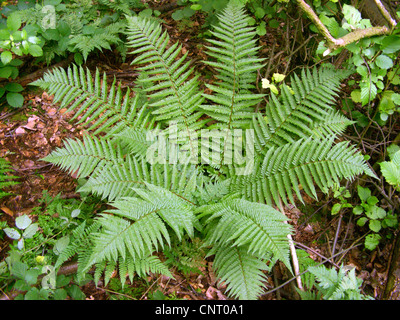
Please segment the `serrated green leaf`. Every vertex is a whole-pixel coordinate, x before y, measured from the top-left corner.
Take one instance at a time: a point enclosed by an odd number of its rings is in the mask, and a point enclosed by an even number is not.
[[[59,255],[68,245],[70,241],[70,237],[67,235],[68,236],[64,236],[58,239],[55,244],[53,250],[56,255]]]
[[[381,238],[382,237],[378,234],[370,234],[366,236],[365,243],[365,247],[369,250],[374,250],[377,246],[378,245]]]
[[[388,54],[394,53],[400,50],[400,37],[397,35],[389,35],[384,38],[381,45],[381,49],[383,53]]]
[[[0,78],[9,78],[11,75],[13,71],[13,68],[8,66],[4,67],[0,67]]]
[[[360,198],[363,202],[366,202],[371,195],[371,190],[367,188],[361,187],[359,184],[357,187],[358,194]]]
[[[399,107],[400,105],[400,94],[396,93],[393,93],[391,96],[391,98],[394,104],[398,105]]]
[[[38,223],[34,223],[30,225],[24,230],[24,231],[22,236],[26,239],[32,238],[35,235],[39,228],[39,224]]]
[[[364,217],[361,218],[357,220],[357,225],[361,227],[363,227],[366,223],[368,220],[368,218]]]
[[[339,213],[342,206],[340,203],[337,203],[333,205],[331,212],[332,215],[335,215]]]
[[[353,212],[355,215],[359,215],[363,213],[364,211],[363,207],[359,205],[357,205],[357,206],[353,208]]]
[[[24,279],[27,283],[29,285],[35,285],[37,281],[38,276],[42,273],[41,272],[39,269],[35,269],[31,268],[26,271]]]
[[[379,202],[378,198],[374,196],[370,196],[369,198],[368,196],[367,203],[372,206],[378,203]]]
[[[8,83],[5,85],[5,89],[10,92],[20,92],[24,90],[24,89],[21,84],[15,83]]]
[[[375,232],[379,232],[381,228],[381,224],[379,220],[370,220],[369,225],[370,230],[371,230]]]
[[[9,40],[10,36],[10,32],[6,29],[1,29],[0,32],[0,40]]]
[[[381,162],[380,165],[382,174],[388,183],[394,186],[399,187],[400,185],[400,166],[398,166],[392,162]]]
[[[80,214],[81,210],[79,209],[74,209],[71,213],[71,217],[74,218],[78,216]]]

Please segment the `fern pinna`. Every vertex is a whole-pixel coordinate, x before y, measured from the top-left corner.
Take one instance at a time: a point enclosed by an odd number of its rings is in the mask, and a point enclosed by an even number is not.
[[[18,184],[18,182],[14,180],[18,178],[19,177],[10,174],[13,170],[10,163],[6,160],[4,158],[0,158],[0,198],[7,196],[12,194],[2,189],[7,188],[14,185]]]
[[[106,281],[114,269],[119,268],[122,283],[127,275],[132,278],[135,272],[142,275],[150,271],[171,274],[155,253],[170,245],[172,238],[182,239],[184,235],[201,237],[214,260],[213,267],[233,297],[255,300],[263,291],[265,274],[279,259],[291,270],[288,236],[293,231],[285,216],[275,207],[280,203],[302,201],[304,193],[317,198],[317,188],[326,193],[333,184],[363,173],[373,176],[362,155],[346,142],[336,142],[337,138],[351,122],[335,111],[334,104],[340,83],[349,73],[326,66],[305,71],[291,77],[290,86],[283,86],[279,97],[272,94],[262,113],[256,107],[264,96],[254,93],[257,70],[263,67],[263,60],[258,57],[254,28],[249,26],[244,7],[233,1],[219,15],[219,23],[214,29],[206,51],[211,59],[205,62],[215,69],[216,77],[214,84],[207,84],[208,94],[200,89],[199,77],[178,43],[173,43],[159,24],[138,16],[128,17],[127,45],[135,56],[134,63],[141,67],[132,98],[129,90],[124,94],[115,83],[109,88],[98,72],[92,77],[89,71],[73,66],[66,70],[56,69],[34,83],[55,96],[55,100],[81,118],[90,133],[82,140],[67,140],[64,148],[57,149],[44,159],[88,179],[81,191],[94,193],[109,201],[112,208],[97,217],[98,228],[87,236],[92,245],[81,252],[82,273],[95,264],[97,278],[104,271]],[[225,155],[250,137],[250,163],[220,161],[208,163],[215,153]],[[196,161],[181,162],[163,158],[162,152],[190,153]],[[222,138],[230,137],[229,146],[226,140],[208,143],[205,138],[220,133]],[[174,137],[169,130],[172,125],[179,132]],[[169,138],[170,143],[163,147],[159,142]],[[149,151],[160,160],[148,159]],[[236,135],[236,130],[245,130],[245,135]],[[73,247],[63,257],[71,257]]]

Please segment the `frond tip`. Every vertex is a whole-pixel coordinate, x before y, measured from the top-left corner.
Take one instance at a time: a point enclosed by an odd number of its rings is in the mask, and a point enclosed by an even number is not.
[[[208,39],[211,45],[207,47],[207,54],[216,61],[207,60],[203,62],[217,69],[218,85],[206,84],[207,87],[212,90],[212,94],[203,94],[203,96],[215,104],[209,105],[203,104],[201,108],[210,116],[219,122],[217,127],[224,127],[229,129],[236,128],[240,128],[247,125],[251,119],[254,112],[254,108],[264,95],[256,94],[250,91],[255,88],[256,76],[256,71],[262,68],[262,59],[256,57],[258,48],[255,44],[257,40],[253,38],[256,36],[255,28],[248,26],[248,17],[245,13],[243,5],[236,3],[230,2],[219,16],[219,24],[214,26],[211,32],[216,39]]]
[[[149,82],[154,84],[145,90],[149,93],[149,97],[151,101],[150,105],[153,109],[152,113],[159,122],[171,121],[177,124],[179,128],[189,133],[191,129],[195,130],[199,124],[197,121],[202,115],[200,107],[203,100],[199,86],[198,79],[199,75],[194,74],[194,69],[190,65],[190,61],[186,61],[188,52],[184,54],[179,58],[182,46],[176,43],[169,46],[170,39],[166,31],[162,32],[162,27],[157,22],[136,16],[132,17],[128,17],[128,47],[135,49],[130,53],[138,55],[131,64],[145,65],[140,67],[141,74],[145,76],[138,81],[144,83]],[[200,121],[200,125],[204,122]]]
[[[278,258],[291,270],[289,258],[289,245],[287,237],[291,232],[291,226],[283,222],[288,220],[282,213],[267,205],[251,202],[241,199],[227,199],[216,204],[200,207],[197,211],[202,217],[206,217],[207,229],[206,243],[212,248],[208,255],[216,254],[213,265],[216,270],[216,274],[221,277],[221,281],[225,281],[231,294],[241,299],[256,299],[263,289],[263,282],[265,278],[263,271],[268,270],[266,262],[270,261],[270,268]]]
[[[67,112],[75,112],[72,121],[80,117],[78,123],[85,123],[88,130],[93,131],[95,135],[101,132],[105,132],[109,135],[117,133],[126,128],[135,128],[139,124],[136,118],[143,119],[147,105],[142,103],[140,95],[136,95],[132,99],[129,88],[124,94],[120,85],[117,85],[115,78],[110,88],[108,88],[106,74],[101,78],[100,72],[97,68],[94,78],[89,71],[74,65],[66,70],[60,68],[56,68],[44,74],[43,78],[30,83],[47,91],[50,95],[54,95],[53,103],[60,103],[60,108],[68,108]]]
[[[221,245],[216,249],[214,261],[214,267],[216,271],[216,275],[223,281],[227,283],[227,289],[231,296],[244,300],[256,300],[263,291],[263,282],[267,279],[263,271],[268,269],[267,268],[266,262],[249,253],[246,248],[225,246]]]
[[[263,159],[259,159],[255,164],[253,172],[246,176],[239,176],[232,173],[231,192],[238,192],[247,199],[252,201],[278,205],[280,197],[286,204],[288,199],[295,205],[294,193],[302,202],[301,189],[311,197],[317,199],[315,184],[325,193],[335,183],[340,183],[341,179],[352,179],[357,175],[364,173],[372,177],[376,177],[366,163],[362,154],[349,145],[346,141],[334,144],[334,138],[316,139],[310,138],[306,140],[301,139],[293,143],[289,143],[278,148],[270,148]]]

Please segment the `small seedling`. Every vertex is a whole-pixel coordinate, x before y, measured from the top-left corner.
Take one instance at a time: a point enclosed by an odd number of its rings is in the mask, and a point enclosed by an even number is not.
[[[17,248],[20,250],[24,249],[24,239],[29,239],[33,237],[36,233],[38,231],[39,227],[38,223],[32,223],[32,221],[27,215],[23,215],[16,218],[15,221],[16,228],[10,228],[8,227],[3,229],[7,236],[11,238],[11,239],[18,240]]]

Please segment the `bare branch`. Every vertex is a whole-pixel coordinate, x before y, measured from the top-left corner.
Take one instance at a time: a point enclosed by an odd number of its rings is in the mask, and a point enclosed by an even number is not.
[[[392,17],[388,11],[387,11],[385,7],[381,2],[380,0],[374,0],[375,3],[379,10],[383,16],[388,22],[390,24],[391,28],[394,28],[397,24],[397,23]]]
[[[317,15],[311,7],[303,0],[296,0],[296,1],[300,7],[306,14],[309,18],[315,25],[327,42],[328,49],[323,53],[324,57],[333,51],[346,46],[361,39],[374,36],[379,35],[389,34],[391,30],[385,26],[372,27],[364,29],[357,29],[338,39],[334,38],[326,27],[321,21]],[[379,8],[378,2],[382,7],[385,11],[385,13],[381,12],[386,18],[390,17],[389,23],[396,23],[391,17],[382,4],[379,0],[374,0]]]

